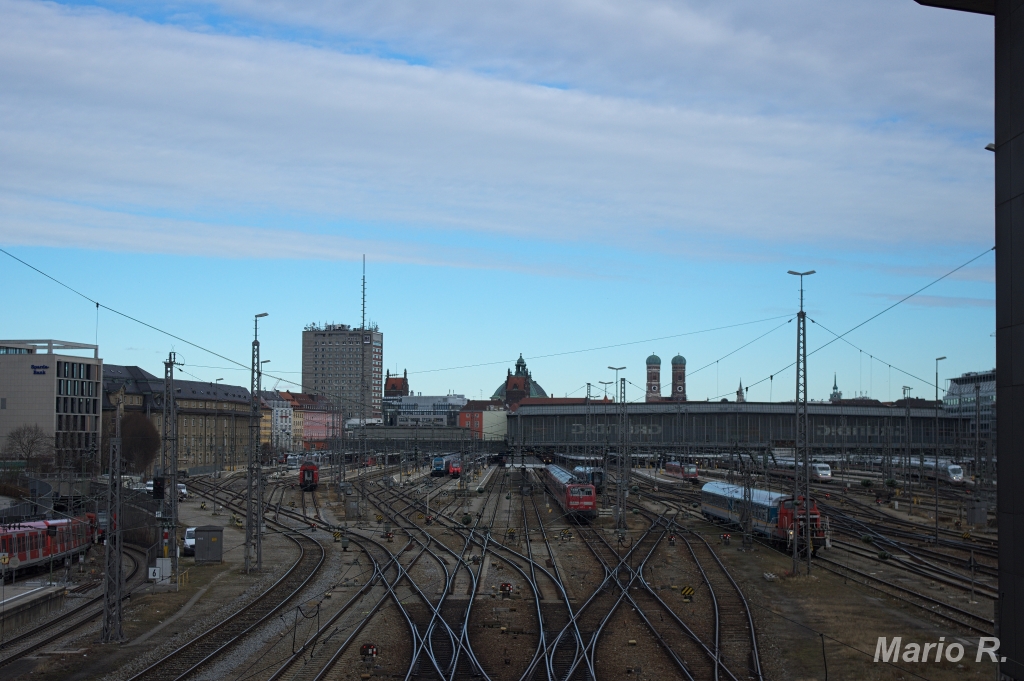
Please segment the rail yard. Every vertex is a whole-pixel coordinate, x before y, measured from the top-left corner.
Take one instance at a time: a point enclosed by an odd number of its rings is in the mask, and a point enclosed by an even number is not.
[[[263,571],[246,574],[243,568],[245,475],[190,478],[190,497],[178,507],[183,525],[223,527],[223,562],[196,564],[182,557],[179,581],[170,587],[145,579],[145,554],[127,545],[123,644],[98,644],[102,597],[99,548],[91,550],[81,573],[71,569],[63,607],[3,634],[0,663],[9,678],[222,679],[671,679],[800,679],[831,678],[984,678],[994,667],[969,653],[960,660],[922,664],[874,661],[877,637],[959,642],[970,652],[979,636],[993,636],[997,538],[988,527],[967,531],[956,515],[971,490],[947,485],[941,493],[938,543],[925,505],[899,502],[836,479],[812,483],[812,574],[804,573],[804,548],[795,574],[786,529],[794,524],[785,477],[752,480],[758,529],[747,533],[720,510],[730,489],[743,490],[736,471],[702,469],[695,464],[633,468],[624,522],[617,525],[609,511],[620,481],[604,471],[526,455],[517,460],[450,455],[411,469],[379,459],[371,466],[344,471],[308,464],[268,476],[264,494]],[[8,587],[39,576],[28,574]]]

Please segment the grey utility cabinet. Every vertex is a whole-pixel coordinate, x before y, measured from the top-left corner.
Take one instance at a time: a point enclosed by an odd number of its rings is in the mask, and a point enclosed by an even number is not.
[[[221,563],[223,556],[223,527],[217,526],[201,526],[196,528],[195,537],[195,564]]]

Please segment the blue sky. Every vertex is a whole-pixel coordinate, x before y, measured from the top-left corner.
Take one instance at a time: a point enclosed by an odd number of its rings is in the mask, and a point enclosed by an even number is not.
[[[359,322],[360,257],[367,254],[369,317],[385,331],[385,362],[392,369],[409,369],[414,391],[489,395],[520,352],[549,393],[582,395],[585,383],[610,379],[609,365],[626,365],[629,381],[642,387],[647,354],[688,357],[690,399],[713,398],[752,383],[749,399],[792,399],[792,369],[759,383],[793,361],[798,282],[786,270],[818,270],[807,282],[811,350],[857,324],[992,246],[992,93],[992,19],[925,8],[908,1],[735,3],[530,1],[503,6],[466,2],[291,2],[51,3],[0,0],[0,246],[102,303],[245,363],[253,313],[266,311],[262,352],[281,379],[299,379],[301,326],[312,321]],[[994,366],[993,255],[989,254],[860,329],[810,358],[811,397],[826,398],[836,371],[842,390],[895,400],[904,384],[927,396],[933,388],[888,366],[931,380],[936,356],[945,355],[943,377]],[[95,307],[7,257],[0,257],[4,287],[2,337],[90,341],[97,334]],[[247,383],[222,360],[104,311],[97,333],[106,362],[137,364],[156,374],[169,349],[181,353],[191,376]],[[724,359],[715,361],[774,328],[770,334]]]

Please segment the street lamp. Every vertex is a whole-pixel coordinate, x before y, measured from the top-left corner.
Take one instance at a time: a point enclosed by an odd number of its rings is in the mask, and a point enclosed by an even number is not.
[[[935,546],[938,547],[939,537],[939,507],[938,498],[939,476],[939,413],[938,362],[947,359],[943,356],[935,359],[936,366],[935,373],[935,468],[934,472],[935,478],[934,498],[935,508]]]
[[[217,378],[219,379],[215,379],[215,384],[220,384],[218,383],[222,381],[225,379],[221,378]]]
[[[625,367],[615,367],[609,366],[608,369],[613,370],[617,373],[616,374],[615,385],[618,386],[619,384],[619,376],[618,372],[627,368]]]

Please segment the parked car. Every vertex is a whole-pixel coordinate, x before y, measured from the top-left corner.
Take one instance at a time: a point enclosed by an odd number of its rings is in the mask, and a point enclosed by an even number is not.
[[[184,542],[183,549],[183,555],[188,556],[195,556],[195,539],[196,527],[190,527],[186,529],[183,542]]]
[[[179,497],[179,499],[188,499],[189,495],[187,490],[185,484],[182,483],[178,483],[177,486]]]

